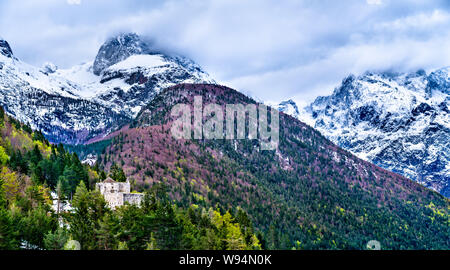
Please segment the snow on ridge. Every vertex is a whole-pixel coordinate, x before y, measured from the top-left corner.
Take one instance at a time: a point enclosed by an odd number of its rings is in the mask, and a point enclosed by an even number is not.
[[[152,68],[166,65],[168,64],[167,60],[166,62],[162,56],[163,55],[131,55],[126,59],[111,66],[106,69],[109,70],[119,70],[137,68],[135,67]]]
[[[83,98],[90,99],[94,99],[96,96],[109,91],[115,88],[122,88],[127,89],[131,87],[121,80],[112,80],[106,83],[101,84],[101,77],[94,74],[92,70],[92,61],[71,67],[70,69],[58,70],[55,74],[55,76],[60,76],[68,79],[74,85],[76,89],[76,93]]]
[[[74,87],[65,78],[58,76],[47,76],[49,75],[41,70],[41,69],[23,62],[17,59],[7,58],[3,61],[3,67],[0,73],[0,83],[3,87],[8,88],[14,85],[27,85],[30,87],[38,89],[50,94],[54,94],[77,99],[80,97],[74,93],[75,91]]]

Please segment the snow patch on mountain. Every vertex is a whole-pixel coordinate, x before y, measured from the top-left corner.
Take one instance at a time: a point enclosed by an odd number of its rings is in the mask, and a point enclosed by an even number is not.
[[[127,69],[140,68],[144,67],[149,69],[159,67],[166,65],[170,64],[169,63],[163,59],[162,55],[132,55],[126,59],[109,67],[108,70],[122,70]]]
[[[128,89],[129,85],[122,80],[109,80],[106,82],[101,82],[102,77],[98,76],[93,73],[92,62],[88,62],[66,69],[58,70],[54,75],[66,78],[70,80],[75,90],[76,94],[83,98],[88,99],[95,99],[96,96],[106,93],[114,89]]]

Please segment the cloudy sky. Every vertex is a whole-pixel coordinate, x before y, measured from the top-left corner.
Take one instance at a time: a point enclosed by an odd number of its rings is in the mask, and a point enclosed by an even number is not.
[[[160,47],[188,56],[197,62],[218,81],[263,100],[276,101],[292,98],[301,103],[308,102],[319,95],[328,95],[339,83],[343,77],[351,73],[357,74],[369,70],[395,69],[401,71],[410,71],[420,68],[429,70],[450,65],[450,0],[305,0],[301,1],[227,0],[209,1],[183,0],[165,1],[120,0],[0,0],[0,36],[9,42],[16,56],[29,63],[40,66],[48,60],[62,68],[94,59],[99,47],[107,37],[122,32],[133,32],[151,37]]]

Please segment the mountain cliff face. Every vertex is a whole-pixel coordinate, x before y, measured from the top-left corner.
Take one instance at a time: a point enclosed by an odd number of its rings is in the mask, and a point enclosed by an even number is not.
[[[12,51],[7,41],[0,38],[0,54],[2,54],[4,56],[11,58],[13,55]]]
[[[130,34],[120,35],[116,37],[111,38],[101,46],[95,60],[93,64],[93,74],[98,75],[105,69],[119,62],[120,62],[133,55],[152,54],[152,53],[147,43],[143,42],[138,35],[132,33]]]
[[[24,63],[13,56],[11,49],[6,41],[0,41],[0,105],[4,107],[6,112],[23,122],[30,124],[33,129],[41,130],[51,142],[61,142],[75,144],[85,142],[94,137],[103,136],[116,129],[136,116],[142,106],[148,103],[160,89],[179,83],[188,82],[194,83],[207,82],[214,82],[200,67],[191,60],[181,56],[163,54],[151,50],[149,45],[135,34],[122,34],[107,41],[101,47],[95,61],[83,64],[64,70],[58,70],[55,65],[48,63],[41,69]]]
[[[360,157],[384,168],[401,174],[439,192],[448,197],[450,196],[450,119],[449,112],[450,68],[443,68],[428,74],[422,70],[409,74],[385,72],[381,73],[367,73],[357,77],[352,75],[344,79],[339,87],[335,89],[332,95],[325,97],[318,97],[311,105],[306,107],[305,111],[300,118],[308,122],[335,143]]]
[[[280,143],[276,150],[260,151],[258,140],[178,140],[173,138],[170,131],[172,122],[171,109],[176,104],[193,104],[194,96],[202,96],[203,104],[215,103],[223,107],[227,104],[257,104],[254,100],[232,89],[223,86],[203,84],[181,84],[166,89],[157,94],[148,105],[143,108],[131,125],[108,136],[105,141],[106,145],[98,158],[99,166],[107,169],[114,164],[120,164],[137,190],[143,190],[155,183],[164,182],[170,189],[170,196],[180,205],[196,204],[201,206],[226,208],[238,206],[248,212],[253,224],[267,235],[266,244],[267,248],[288,248],[315,249],[336,248],[359,249],[364,248],[367,242],[374,239],[380,241],[383,249],[429,248],[448,247],[448,200],[439,194],[397,174],[387,171],[358,158],[338,147],[309,126],[284,113],[280,113]],[[91,148],[99,148],[99,141]]]

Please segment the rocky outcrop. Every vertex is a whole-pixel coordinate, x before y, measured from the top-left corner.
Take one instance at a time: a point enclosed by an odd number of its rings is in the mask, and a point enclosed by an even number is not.
[[[137,34],[133,33],[129,33],[125,34],[121,34],[106,41],[100,48],[94,62],[93,67],[93,73],[96,75],[100,75],[101,72],[112,65],[122,61],[132,55],[146,54],[150,54],[152,53],[147,43],[143,42]]]
[[[1,54],[7,57],[11,58],[13,55],[11,48],[7,41],[5,40],[0,39],[0,54]]]

